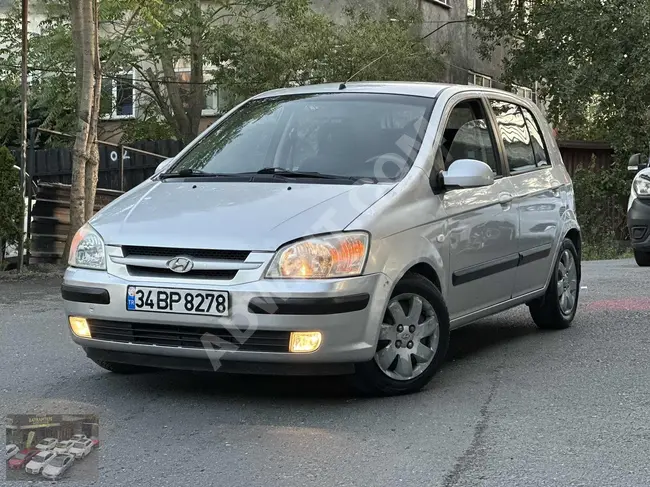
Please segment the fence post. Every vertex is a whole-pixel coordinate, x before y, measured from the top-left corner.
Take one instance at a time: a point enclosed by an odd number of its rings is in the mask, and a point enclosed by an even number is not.
[[[32,208],[32,203],[34,195],[32,191],[35,166],[35,149],[36,129],[32,128],[29,132],[29,150],[27,164],[29,177],[27,182],[28,186],[27,191],[28,197],[27,206],[28,204],[27,213],[27,223],[26,240],[27,244],[26,255],[26,264],[29,265],[31,258],[31,230]]]
[[[124,191],[124,158],[123,147],[120,143],[120,145],[118,145],[118,150],[119,172],[119,187],[120,191]]]

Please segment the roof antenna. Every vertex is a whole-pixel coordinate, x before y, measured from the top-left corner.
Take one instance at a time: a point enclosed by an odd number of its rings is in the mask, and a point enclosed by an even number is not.
[[[369,67],[373,64],[377,62],[387,55],[390,51],[387,50],[385,53],[370,62],[357,71],[344,82],[339,85],[339,90],[342,90],[346,88],[346,84],[360,73]],[[412,44],[415,45],[420,42],[427,38],[439,30],[447,25],[451,24],[460,23],[464,23],[469,22],[465,19],[461,20],[455,20],[447,21],[430,32],[418,39],[417,41]],[[391,22],[396,22],[398,19],[390,19]]]
[[[353,74],[345,81],[339,85],[339,90],[342,90],[346,88],[346,84],[355,77],[373,64],[377,62],[387,55],[390,51],[386,51],[380,56],[365,65],[356,72]]]

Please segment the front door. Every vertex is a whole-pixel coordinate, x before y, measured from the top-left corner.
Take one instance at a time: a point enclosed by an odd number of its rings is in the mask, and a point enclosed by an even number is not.
[[[438,150],[446,169],[457,159],[476,159],[486,163],[494,170],[495,180],[494,185],[478,188],[448,189],[441,194],[443,206],[447,214],[450,261],[447,303],[451,320],[511,299],[518,260],[517,242],[519,230],[517,209],[513,202],[514,189],[509,179],[505,177],[495,137],[484,101],[479,98],[459,101],[453,108],[444,126],[444,134]]]

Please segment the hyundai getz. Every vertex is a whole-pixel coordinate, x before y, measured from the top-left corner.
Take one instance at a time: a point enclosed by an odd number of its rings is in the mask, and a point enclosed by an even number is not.
[[[444,362],[452,329],[515,306],[526,304],[535,323],[541,328],[566,329],[575,317],[579,297],[581,233],[576,217],[572,184],[551,131],[535,104],[507,92],[479,87],[421,83],[383,83],[361,82],[282,89],[259,94],[233,108],[176,156],[160,164],[154,175],[98,212],[75,236],[61,291],[73,339],[100,367],[120,374],[160,368],[277,374],[349,374],[358,388],[367,393],[390,395],[415,391],[426,385]]]

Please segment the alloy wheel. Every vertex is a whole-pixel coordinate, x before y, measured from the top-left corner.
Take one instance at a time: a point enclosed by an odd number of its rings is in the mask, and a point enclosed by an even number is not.
[[[437,316],[431,303],[422,296],[410,292],[393,297],[389,302],[381,326],[377,351],[374,358],[377,365],[384,374],[393,379],[403,381],[414,379],[424,372],[434,359],[440,337],[440,329]]]
[[[559,306],[560,310],[565,316],[569,316],[573,311],[576,304],[577,288],[578,284],[576,263],[572,253],[567,249],[562,252],[558,265],[557,276],[557,290]]]

